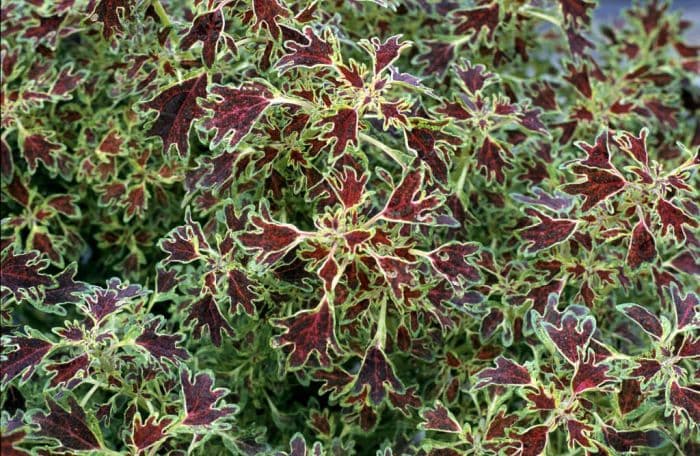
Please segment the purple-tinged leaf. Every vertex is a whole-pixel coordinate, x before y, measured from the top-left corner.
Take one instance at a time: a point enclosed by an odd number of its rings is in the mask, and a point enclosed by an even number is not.
[[[578,222],[574,220],[564,219],[553,219],[533,209],[526,211],[531,215],[539,218],[540,223],[531,226],[526,228],[521,231],[521,236],[527,243],[526,251],[530,253],[551,247],[567,240],[573,234],[576,229]]]
[[[225,389],[212,389],[213,383],[213,379],[208,373],[199,373],[193,378],[194,382],[191,382],[187,370],[182,370],[180,376],[181,383],[185,401],[186,417],[182,424],[192,426],[206,426],[212,424],[217,420],[231,416],[236,411],[236,407],[232,406],[217,407],[217,404],[226,393]]]
[[[226,333],[230,336],[234,335],[233,330],[222,314],[217,305],[215,300],[211,294],[207,293],[202,297],[191,304],[188,316],[190,320],[194,322],[193,332],[193,336],[197,339],[201,338],[205,326],[208,327],[209,332],[212,342],[216,347],[220,347],[222,342],[222,333]]]
[[[622,311],[628,317],[634,321],[647,333],[659,341],[663,332],[661,321],[654,315],[645,308],[635,304],[626,304],[618,306],[618,309]]]
[[[700,423],[700,392],[690,388],[681,387],[675,380],[671,385],[669,398],[673,405],[682,409],[687,413],[690,418],[691,422]]]
[[[383,44],[378,38],[372,38],[370,42],[372,47],[368,47],[374,55],[374,72],[375,76],[382,72],[387,67],[397,60],[402,50],[410,46],[410,43],[404,42],[399,42],[401,35],[390,36]]]
[[[233,149],[250,131],[254,125],[272,101],[272,95],[264,86],[254,83],[250,83],[237,88],[231,88],[223,86],[215,86],[211,91],[215,96],[214,101],[204,101],[200,105],[210,111],[211,115],[204,123],[205,128],[216,131],[212,145],[216,146],[228,138],[228,146]]]
[[[172,422],[172,420],[167,418],[163,418],[159,421],[157,421],[155,416],[149,416],[143,424],[140,415],[135,415],[132,428],[131,440],[134,446],[141,452],[167,437],[167,431],[165,430]]]
[[[489,80],[495,78],[494,74],[486,71],[486,67],[482,64],[478,64],[474,66],[470,62],[466,62],[466,65],[455,69],[458,76],[462,81],[470,94],[474,95],[490,84]]]
[[[663,441],[663,437],[661,433],[655,430],[643,431],[618,431],[609,426],[603,426],[603,434],[607,443],[616,450],[622,452],[629,452],[633,448],[641,446],[646,447],[658,447]]]
[[[327,367],[330,363],[329,349],[339,352],[339,347],[335,337],[335,318],[333,309],[329,305],[328,300],[324,298],[314,310],[303,310],[287,318],[274,321],[274,325],[285,329],[284,333],[274,339],[274,344],[278,347],[292,346],[288,361],[289,366],[293,369],[301,367],[307,363],[312,353],[316,353],[319,364]]]
[[[23,372],[25,372],[22,378],[23,382],[29,379],[43,359],[52,348],[54,344],[40,339],[18,336],[14,336],[9,339],[9,345],[18,347],[16,349],[5,354],[6,359],[1,363],[0,370],[1,373],[0,378],[3,384],[12,380]]]
[[[592,317],[580,318],[568,311],[562,318],[561,324],[556,326],[548,322],[543,322],[542,325],[549,337],[552,341],[559,352],[574,365],[578,364],[580,357],[580,352],[586,350],[595,329],[595,321]]]
[[[584,25],[588,25],[590,22],[589,9],[595,8],[596,4],[586,0],[559,0],[565,21],[572,21],[573,26]]]
[[[188,353],[185,349],[179,348],[176,344],[182,340],[181,335],[169,335],[159,334],[157,331],[161,325],[162,319],[155,319],[148,324],[144,329],[142,333],[134,342],[148,351],[155,359],[160,360],[163,358],[167,359],[174,363],[177,362],[177,358],[184,360],[190,358]]]
[[[623,190],[627,183],[623,178],[616,174],[604,170],[588,168],[583,166],[574,166],[573,171],[578,174],[586,177],[586,181],[567,185],[562,188],[564,192],[574,195],[583,195],[585,200],[581,208],[582,211],[586,211],[601,202]]]
[[[497,367],[484,369],[476,375],[478,381],[473,388],[477,389],[492,385],[527,385],[532,382],[528,369],[505,357],[499,356],[495,361]]]
[[[142,297],[146,295],[146,291],[136,284],[128,285],[123,284],[118,278],[112,278],[107,283],[107,288],[96,288],[94,292],[85,299],[88,313],[95,324],[99,324],[105,317],[118,310],[133,298]]]
[[[308,40],[308,44],[302,44],[295,42],[288,42],[286,46],[291,52],[286,54],[277,62],[276,66],[282,74],[291,68],[298,67],[305,67],[310,68],[318,66],[327,66],[333,64],[333,48],[328,42],[316,35],[312,28],[306,26],[304,33]]]
[[[149,136],[158,136],[162,139],[164,152],[168,151],[172,145],[176,147],[180,157],[186,157],[189,152],[189,134],[192,123],[197,119],[203,116],[205,112],[197,103],[197,98],[206,98],[207,74],[203,72],[201,75],[188,79],[165,90],[144,105],[145,109],[152,109],[158,112],[157,118],[148,132]]]
[[[55,374],[51,379],[51,386],[57,386],[65,383],[69,389],[71,386],[71,380],[81,371],[87,372],[90,360],[87,354],[82,354],[63,363],[56,363],[46,366],[46,371],[55,372]]]
[[[201,42],[203,59],[206,65],[211,68],[215,60],[219,39],[224,28],[224,16],[221,8],[216,8],[215,10],[208,12],[196,17],[187,33],[182,39],[180,43],[180,49],[185,50],[190,49],[195,42]]]
[[[369,393],[369,397],[374,405],[379,405],[386,396],[387,388],[391,391],[403,391],[404,388],[400,380],[395,376],[393,367],[380,347],[373,344],[366,350],[365,355],[352,387],[353,394],[362,395],[366,388]]]
[[[422,424],[420,425],[422,429],[436,431],[452,433],[459,433],[463,430],[452,414],[444,405],[437,401],[432,408],[427,408],[421,412]]]
[[[637,269],[643,263],[652,261],[656,256],[656,246],[654,238],[649,229],[645,221],[640,219],[634,228],[632,232],[631,238],[627,254],[626,263],[633,269]]]
[[[84,451],[97,450],[101,448],[99,443],[95,435],[88,424],[86,415],[84,411],[73,397],[68,397],[69,410],[64,409],[51,399],[47,397],[47,402],[50,412],[47,416],[44,412],[40,412],[33,417],[33,422],[39,426],[38,435],[55,439],[59,441],[63,447],[71,450]]]

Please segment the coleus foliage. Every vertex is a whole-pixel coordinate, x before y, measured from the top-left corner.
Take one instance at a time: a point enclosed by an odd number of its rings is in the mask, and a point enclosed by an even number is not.
[[[380,455],[697,454],[700,450],[700,392],[699,241],[700,48],[683,38],[691,24],[663,1],[638,2],[610,25],[598,23],[593,0],[364,1],[226,0],[8,0],[2,3],[0,174],[2,178],[0,420],[3,454],[171,454]]]

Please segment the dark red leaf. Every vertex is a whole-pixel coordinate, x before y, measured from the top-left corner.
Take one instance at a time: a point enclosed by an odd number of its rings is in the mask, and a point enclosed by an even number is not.
[[[569,446],[575,448],[577,445],[586,448],[590,448],[590,441],[588,437],[593,429],[591,426],[577,420],[566,420],[567,426]]]
[[[51,277],[42,272],[48,265],[48,261],[40,257],[38,252],[34,251],[27,253],[15,254],[14,248],[10,247],[5,253],[5,255],[0,264],[0,285],[10,290],[14,296],[16,300],[21,300],[25,295],[36,296],[39,290],[53,284]]]
[[[31,454],[23,450],[18,448],[14,445],[22,443],[27,434],[22,430],[14,432],[3,432],[2,439],[0,439],[0,453],[4,456],[28,456]]]
[[[171,263],[189,263],[201,258],[200,248],[208,249],[209,246],[205,238],[199,223],[192,221],[189,214],[186,214],[186,225],[177,227],[160,240],[160,248],[169,255],[163,260],[163,264],[167,265]]]
[[[345,208],[349,209],[360,203],[363,199],[368,178],[368,174],[359,174],[353,167],[344,166],[342,173],[337,173],[332,183],[339,199]]]
[[[357,145],[358,125],[358,116],[356,110],[351,108],[341,108],[334,115],[324,118],[321,124],[331,123],[334,126],[322,138],[327,139],[336,138],[335,142],[333,146],[333,156],[338,157],[343,153],[348,143]]]
[[[353,384],[352,393],[359,395],[364,393],[365,389],[369,390],[369,397],[374,405],[379,405],[386,396],[386,390],[403,391],[403,386],[399,379],[395,376],[393,367],[380,347],[372,344],[366,351],[362,364]]]
[[[384,219],[409,223],[419,223],[432,224],[435,220],[433,216],[427,212],[437,209],[441,202],[440,198],[436,194],[422,195],[425,193],[424,188],[425,172],[423,168],[410,170],[403,179],[395,188],[381,213],[381,215]]]
[[[582,211],[587,211],[602,201],[619,192],[625,188],[626,184],[625,180],[618,175],[604,170],[588,168],[583,166],[574,166],[573,171],[578,174],[586,176],[586,181],[564,186],[563,190],[567,193],[574,195],[584,195],[585,199],[584,203],[581,208]]]
[[[291,51],[279,60],[276,65],[280,72],[284,73],[291,68],[300,66],[311,68],[317,66],[333,65],[333,48],[329,43],[316,35],[312,28],[307,27],[303,29],[309,44],[302,44],[295,42],[287,42],[286,47]]]
[[[251,282],[243,271],[236,269],[229,270],[227,275],[228,285],[227,293],[230,298],[230,312],[234,314],[240,305],[248,315],[254,315],[255,311],[255,307],[253,301],[257,298],[255,293],[251,289]]]
[[[371,38],[371,43],[374,56],[374,74],[377,75],[395,61],[399,56],[402,50],[409,47],[409,43],[403,42],[398,42],[402,35],[397,35],[387,38],[383,44],[376,38]]]
[[[274,321],[276,326],[285,328],[285,333],[275,338],[274,342],[276,346],[283,347],[288,345],[292,346],[288,361],[290,368],[298,368],[306,364],[311,354],[315,352],[321,365],[326,366],[330,365],[329,349],[339,350],[334,331],[335,320],[334,313],[325,297],[314,310],[303,310],[287,318]]]
[[[621,132],[621,134],[614,139],[622,151],[627,153],[638,162],[645,167],[648,165],[648,155],[646,141],[648,134],[648,130],[645,128],[640,131],[640,135],[638,137],[628,132]]]
[[[102,33],[105,39],[110,39],[114,35],[121,35],[123,31],[123,27],[121,21],[121,16],[128,20],[131,15],[132,0],[100,0],[93,10],[92,14],[97,14],[98,22],[103,23],[103,29]]]
[[[215,86],[211,92],[216,96],[213,102],[207,101],[201,103],[202,107],[211,111],[211,117],[204,122],[205,128],[216,131],[212,145],[216,146],[225,139],[229,139],[228,145],[232,148],[248,134],[255,123],[270,104],[272,100],[272,95],[266,88],[259,84],[247,84],[235,89],[223,86]]]
[[[56,386],[65,383],[70,387],[71,381],[80,371],[87,371],[90,360],[87,354],[83,354],[63,363],[56,363],[46,366],[46,371],[55,371],[56,373],[51,379],[51,385]]]
[[[618,394],[618,403],[621,414],[625,415],[630,412],[637,409],[641,404],[644,398],[640,386],[640,382],[635,379],[627,379],[622,381],[622,385]]]
[[[633,269],[637,269],[642,263],[652,261],[656,256],[656,246],[654,238],[644,220],[640,220],[633,229],[627,254],[626,263]]]
[[[594,146],[581,141],[575,143],[576,146],[587,154],[587,158],[579,163],[588,167],[610,170],[614,169],[610,161],[610,155],[608,146],[610,138],[610,133],[606,131],[597,136]]]
[[[535,216],[540,219],[540,223],[521,230],[521,236],[528,244],[526,251],[532,253],[547,248],[560,243],[568,239],[576,229],[578,221],[566,219],[553,219],[531,208],[528,213]]]
[[[479,166],[486,169],[486,174],[488,181],[494,177],[498,183],[503,183],[505,179],[504,168],[511,168],[505,157],[510,157],[510,153],[497,142],[493,141],[487,135],[484,139],[482,144],[477,151],[477,162]]]
[[[274,39],[278,39],[280,32],[280,28],[278,24],[277,19],[281,17],[288,17],[290,14],[289,10],[283,6],[276,0],[253,0],[253,11],[257,20],[252,28],[257,29],[263,24],[268,30]]]
[[[461,427],[449,410],[437,401],[432,408],[425,409],[421,414],[423,421],[421,425],[422,429],[453,433],[459,433],[462,431]]]
[[[213,65],[216,55],[218,42],[224,27],[224,17],[221,7],[196,17],[188,32],[182,39],[180,45],[180,49],[186,50],[192,47],[195,42],[202,42],[202,53],[205,64],[209,67]]]
[[[592,336],[595,329],[595,321],[592,317],[580,318],[574,314],[569,312],[563,316],[560,326],[556,326],[548,322],[543,322],[542,325],[559,352],[574,365],[578,364],[580,356],[579,351],[585,351]]]
[[[606,375],[609,370],[608,366],[601,363],[596,364],[596,360],[594,356],[588,356],[585,360],[581,359],[577,365],[575,373],[571,383],[571,387],[574,394],[578,394],[589,389],[599,388],[602,385],[608,382],[614,381],[615,379]]]
[[[690,388],[681,387],[675,380],[671,385],[670,394],[670,400],[672,404],[685,410],[690,418],[691,422],[698,423],[700,422],[700,392]]]
[[[200,299],[191,304],[189,314],[189,319],[194,322],[193,334],[196,339],[201,338],[204,327],[208,327],[212,343],[217,347],[221,346],[222,340],[222,333],[227,333],[230,337],[234,334],[233,330],[227,321],[221,313],[212,295],[207,293]]]
[[[138,285],[124,285],[118,278],[113,278],[108,281],[106,289],[102,288],[97,288],[91,295],[86,298],[87,309],[91,318],[96,324],[100,322],[107,316],[116,311],[127,303],[130,299],[143,296],[147,293]]]
[[[465,281],[477,282],[480,277],[478,269],[465,258],[476,253],[479,249],[477,244],[452,242],[454,243],[445,244],[435,250],[428,253],[428,258],[435,270],[449,281],[453,286],[461,288]]]
[[[135,415],[133,425],[132,436],[131,436],[133,444],[138,450],[144,450],[168,436],[165,430],[172,422],[172,419],[164,418],[157,422],[155,416],[149,416],[143,424],[139,415]]]
[[[173,362],[177,362],[177,358],[184,360],[189,358],[189,353],[185,350],[175,345],[182,340],[181,335],[168,335],[160,334],[157,332],[163,320],[155,319],[148,324],[144,329],[142,333],[134,342],[143,347],[155,358],[159,360],[165,358]]]
[[[661,338],[663,331],[661,321],[654,315],[646,309],[636,304],[626,304],[617,307],[622,311],[646,332],[653,337],[658,340]]]
[[[678,329],[682,329],[689,325],[700,326],[700,316],[697,310],[699,303],[699,299],[697,293],[690,292],[683,298],[678,287],[675,283],[670,286],[672,300],[674,305],[674,309],[676,317],[676,326]]]
[[[565,21],[571,21],[575,27],[579,24],[590,24],[590,19],[588,10],[593,8],[597,5],[587,0],[559,0]]]
[[[100,445],[96,437],[90,428],[87,422],[87,418],[84,411],[73,397],[68,397],[69,410],[64,409],[51,399],[47,397],[47,402],[50,412],[47,416],[44,412],[37,413],[33,418],[33,422],[39,426],[38,435],[44,436],[58,440],[64,448],[81,451],[96,450],[100,449]]]
[[[486,72],[486,68],[483,64],[478,64],[474,66],[469,62],[466,62],[466,66],[462,67],[457,67],[456,72],[459,77],[463,82],[468,92],[472,95],[474,95],[486,86],[488,80],[494,78],[494,73]]]
[[[31,173],[35,173],[39,160],[48,168],[54,168],[57,163],[57,152],[62,149],[61,145],[50,141],[43,134],[31,134],[23,138],[20,145],[28,167]]]
[[[499,2],[494,2],[493,4],[468,10],[461,10],[454,13],[456,25],[455,33],[461,35],[465,34],[470,31],[474,31],[474,37],[478,36],[479,32],[485,27],[488,31],[488,38],[492,41],[496,28],[499,23]]]
[[[167,89],[145,104],[144,108],[158,111],[158,115],[148,134],[152,136],[160,136],[163,142],[163,149],[166,153],[173,144],[182,158],[186,157],[189,152],[189,132],[193,122],[204,115],[204,111],[197,103],[197,98],[206,98],[207,74],[203,73],[200,75],[186,80]]]
[[[526,385],[531,383],[531,378],[527,368],[516,363],[500,355],[495,361],[496,367],[484,369],[475,376],[478,380],[474,387],[477,389],[492,385]]]
[[[23,372],[26,372],[22,378],[25,381],[31,377],[37,367],[54,345],[51,343],[40,339],[16,336],[9,339],[9,345],[13,346],[16,345],[18,349],[5,353],[6,358],[0,366],[1,378],[3,384],[12,380]]]
[[[543,425],[533,427],[527,430],[523,433],[515,436],[521,443],[521,449],[520,456],[538,456],[542,454],[548,442],[549,427]]]
[[[185,400],[186,417],[182,424],[193,426],[209,425],[222,418],[225,418],[233,414],[237,409],[233,406],[217,407],[217,402],[226,394],[226,390],[222,389],[212,389],[213,383],[213,379],[208,373],[199,373],[194,378],[194,383],[190,382],[189,376],[187,370],[183,370],[180,375],[181,383]]]
[[[658,447],[663,441],[663,437],[659,432],[654,430],[644,431],[618,431],[609,426],[603,426],[603,432],[606,442],[616,450],[622,452],[628,452],[634,447],[642,446],[649,447]]]
[[[669,227],[671,227],[677,241],[681,242],[686,238],[686,234],[684,230],[683,225],[694,227],[698,226],[697,220],[691,217],[681,209],[661,197],[657,202],[656,209],[658,215],[659,215],[662,226],[661,232],[662,236],[665,236]]]
[[[585,64],[578,70],[573,64],[567,64],[567,68],[570,73],[563,78],[573,85],[581,94],[590,99],[592,96],[592,89],[590,83],[589,74]]]
[[[253,216],[251,221],[254,227],[258,229],[258,232],[246,232],[238,237],[243,246],[251,250],[259,252],[257,260],[270,265],[277,261],[302,240],[302,233],[296,229],[293,225],[279,223],[272,220],[267,207],[263,206],[261,209],[261,215]]]

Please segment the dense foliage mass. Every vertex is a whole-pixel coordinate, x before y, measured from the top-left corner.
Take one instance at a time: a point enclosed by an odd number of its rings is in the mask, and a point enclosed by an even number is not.
[[[607,25],[596,24],[594,0],[374,0],[3,0],[2,5],[2,213],[2,421],[2,454],[120,454],[429,455],[700,454],[699,234],[700,48],[682,38],[690,24],[659,0],[637,4]]]

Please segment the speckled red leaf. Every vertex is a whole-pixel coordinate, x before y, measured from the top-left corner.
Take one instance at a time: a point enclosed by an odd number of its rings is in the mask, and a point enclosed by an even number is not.
[[[616,380],[606,375],[609,370],[608,366],[601,363],[596,363],[595,356],[588,356],[585,360],[581,359],[577,365],[575,374],[571,382],[571,387],[574,394],[578,394],[584,391],[601,387],[603,384]]]
[[[275,325],[285,329],[284,333],[273,340],[277,347],[292,346],[288,361],[290,368],[298,368],[307,363],[312,353],[316,354],[321,365],[326,366],[330,365],[329,349],[339,350],[334,331],[335,320],[334,313],[325,297],[314,310],[303,310],[287,318],[275,321]]]
[[[378,265],[383,276],[390,287],[393,294],[398,300],[404,298],[404,291],[413,287],[414,281],[414,269],[413,264],[398,257],[386,256],[375,256],[374,258]]]
[[[624,415],[638,408],[644,399],[644,395],[642,393],[639,380],[634,379],[624,379],[621,384],[620,390],[618,394],[618,404],[621,414]]]
[[[672,300],[676,317],[676,327],[683,330],[686,326],[691,325],[700,326],[700,315],[697,309],[700,302],[697,294],[689,291],[685,297],[682,296],[678,287],[675,283],[670,286]]]
[[[208,328],[212,343],[217,347],[221,346],[222,340],[222,333],[227,333],[230,337],[234,334],[233,330],[222,314],[217,305],[215,300],[211,294],[207,293],[202,297],[191,304],[188,316],[189,320],[194,322],[193,332],[193,336],[197,339],[201,338],[205,326]]]
[[[672,404],[685,410],[690,418],[691,422],[700,423],[700,392],[693,389],[680,386],[675,380],[671,385],[669,398]]]
[[[357,170],[349,166],[345,166],[342,171],[335,174],[333,181],[333,187],[337,194],[338,198],[346,209],[349,209],[362,201],[365,192],[365,188],[368,178],[368,174],[358,174]]]
[[[605,170],[589,168],[582,166],[574,166],[573,171],[578,174],[586,177],[585,181],[564,186],[562,191],[574,195],[583,195],[585,200],[581,208],[582,211],[587,211],[602,201],[623,190],[626,185],[626,181],[618,175]]]
[[[187,33],[182,39],[180,43],[180,49],[185,50],[189,49],[193,46],[195,42],[202,42],[202,53],[205,64],[209,67],[213,65],[216,55],[218,42],[224,27],[224,17],[221,7],[214,10],[203,14],[195,18],[190,28]]]
[[[579,360],[579,352],[586,349],[595,329],[595,321],[592,317],[580,318],[572,313],[566,313],[562,318],[560,325],[556,326],[548,322],[542,323],[544,329],[560,353],[575,366]]]
[[[223,86],[215,86],[211,91],[215,96],[214,101],[201,102],[201,106],[211,111],[211,116],[203,123],[206,128],[215,131],[213,145],[217,145],[223,140],[228,138],[228,146],[233,147],[245,137],[262,114],[271,103],[272,96],[266,88],[259,84],[245,84],[238,88],[231,88]]]
[[[130,299],[143,296],[147,293],[139,286],[134,284],[130,285],[123,284],[118,278],[113,278],[108,281],[106,289],[102,288],[98,288],[89,296],[85,300],[87,309],[91,318],[95,323],[99,323],[107,316],[126,304]]]
[[[3,179],[7,181],[11,180],[12,176],[14,172],[14,165],[12,155],[12,151],[9,145],[4,137],[0,137],[0,175]]]
[[[477,244],[469,243],[454,243],[445,244],[427,255],[432,265],[438,273],[444,277],[455,287],[460,287],[466,281],[474,282],[478,281],[480,277],[478,269],[465,258],[476,253],[479,249]]]
[[[566,240],[573,234],[576,229],[578,221],[566,219],[553,219],[533,209],[527,211],[530,215],[538,217],[541,222],[526,228],[521,231],[521,236],[527,243],[526,252],[534,252],[551,247]]]
[[[492,40],[496,29],[499,23],[499,2],[494,2],[493,4],[473,9],[456,11],[453,15],[456,25],[455,33],[461,35],[465,34],[473,30],[475,37],[483,28],[487,28],[489,40]]]
[[[663,331],[661,321],[654,315],[645,308],[635,304],[626,304],[624,305],[618,306],[618,309],[625,313],[625,315],[634,321],[646,332],[653,337],[658,340],[661,338]]]
[[[496,77],[493,73],[486,71],[486,67],[482,64],[478,64],[474,66],[468,61],[465,66],[457,67],[456,72],[458,76],[462,81],[470,94],[474,95],[481,90],[487,85],[487,81]]]
[[[459,433],[463,430],[452,414],[445,406],[438,402],[431,408],[426,409],[420,414],[423,421],[421,425],[421,429],[429,430],[452,433]]]
[[[579,446],[586,448],[590,448],[590,441],[588,437],[593,430],[593,427],[586,424],[580,421],[572,419],[567,419],[566,424],[568,435],[568,442],[570,449]]]
[[[372,38],[371,43],[374,55],[374,74],[377,75],[395,61],[399,57],[402,50],[410,46],[410,44],[406,42],[399,42],[401,35],[390,36],[383,44],[378,38]]]
[[[538,456],[542,454],[548,442],[549,427],[542,425],[540,426],[535,426],[527,430],[520,434],[514,435],[521,444],[521,449],[520,456]]]
[[[98,22],[103,23],[103,28],[102,33],[105,39],[109,39],[114,35],[121,35],[123,31],[123,26],[121,22],[121,16],[128,20],[131,15],[132,0],[100,0],[91,14],[97,14]]]
[[[540,118],[541,111],[538,107],[534,109],[530,109],[524,110],[518,114],[519,123],[525,128],[529,130],[544,134],[547,134],[547,128]]]
[[[232,269],[227,272],[227,280],[228,284],[227,293],[230,299],[230,312],[234,314],[239,306],[243,308],[246,313],[252,316],[255,312],[255,306],[253,302],[257,297],[251,288],[251,282],[242,270]]]
[[[285,55],[277,62],[276,67],[283,73],[292,68],[297,67],[304,67],[311,68],[317,66],[331,65],[333,62],[333,48],[328,42],[316,35],[312,28],[306,26],[304,33],[308,40],[308,44],[302,44],[295,42],[289,42],[285,45],[291,52]]]
[[[662,226],[661,232],[662,236],[665,236],[670,226],[671,227],[677,241],[681,242],[686,238],[686,234],[682,225],[687,225],[691,227],[698,227],[698,222],[684,211],[670,202],[660,197],[656,206],[656,211],[659,216]]]
[[[387,390],[399,391],[403,391],[403,386],[400,380],[395,376],[393,367],[380,347],[372,344],[366,351],[360,368],[353,383],[352,393],[359,395],[368,389],[369,397],[374,405],[379,405],[386,396]]]
[[[48,415],[43,412],[36,413],[33,418],[33,423],[39,426],[38,435],[55,439],[59,441],[63,447],[72,450],[84,451],[100,449],[100,445],[96,437],[88,425],[86,415],[84,411],[73,397],[68,397],[69,410],[64,409],[51,399],[47,397],[47,402],[50,412]]]
[[[54,168],[57,164],[57,152],[62,149],[61,145],[50,141],[43,134],[31,134],[23,138],[20,146],[29,170],[32,173],[36,172],[39,160],[48,168]]]
[[[199,373],[193,378],[194,382],[190,381],[189,375],[187,370],[183,370],[180,375],[181,383],[185,401],[186,416],[182,424],[192,426],[209,425],[220,419],[230,416],[237,410],[232,406],[217,407],[217,403],[227,392],[223,389],[212,389],[213,383],[213,379],[208,373]]]
[[[253,0],[253,11],[255,15],[256,21],[253,27],[254,29],[258,29],[261,25],[264,25],[275,40],[280,36],[280,28],[278,22],[278,18],[288,17],[290,15],[290,11],[276,0]]]
[[[29,293],[33,296],[37,295],[39,289],[52,285],[53,281],[51,277],[41,272],[48,267],[48,261],[39,256],[38,252],[34,251],[27,253],[15,254],[14,248],[10,247],[5,253],[4,257],[0,263],[0,285],[5,288],[9,289],[17,300],[22,299],[23,295]]]
[[[622,151],[624,151],[642,165],[646,167],[648,164],[648,155],[646,142],[648,134],[648,130],[645,128],[640,131],[639,137],[629,132],[622,132],[616,136],[615,141]]]
[[[172,423],[172,419],[164,418],[157,422],[155,416],[149,416],[143,424],[141,421],[141,417],[136,414],[133,423],[131,439],[134,446],[139,450],[143,450],[148,448],[159,441],[163,439],[167,436],[167,431],[164,430]]]
[[[659,362],[653,359],[637,359],[637,366],[632,370],[631,375],[633,377],[642,377],[646,380],[650,379],[659,372],[662,366]]]
[[[640,220],[633,229],[627,254],[626,263],[633,269],[638,268],[642,263],[652,261],[656,256],[656,246],[654,238],[644,220]]]
[[[332,123],[332,129],[322,136],[325,139],[335,139],[333,147],[333,156],[338,157],[343,153],[348,144],[352,144],[357,145],[358,125],[358,115],[356,110],[351,108],[341,108],[334,115],[324,118],[320,124]]]
[[[152,136],[159,136],[163,142],[163,150],[167,152],[173,144],[182,158],[186,157],[189,152],[189,132],[193,122],[204,115],[204,111],[197,103],[197,98],[206,98],[207,74],[203,72],[201,75],[188,79],[165,90],[143,106],[147,109],[152,109],[158,112],[157,118],[147,133]]]
[[[502,356],[495,359],[496,368],[488,368],[481,371],[476,375],[478,382],[473,387],[477,389],[492,385],[526,385],[531,383],[531,378],[527,369],[513,361]]]
[[[542,386],[538,386],[537,391],[530,392],[526,394],[527,399],[532,403],[528,408],[534,410],[554,410],[557,405],[555,399],[551,395],[546,392]]]
[[[409,223],[423,223],[430,224],[436,220],[429,212],[437,208],[441,202],[440,198],[435,194],[426,195],[424,186],[425,176],[425,172],[423,168],[418,168],[409,171],[403,178],[403,179],[393,190],[381,214],[384,219]]]
[[[414,128],[409,131],[405,130],[406,138],[406,143],[409,148],[416,152],[418,158],[427,165],[434,179],[442,183],[446,183],[448,174],[448,165],[444,156],[439,150],[437,146],[437,141],[442,140],[450,142],[458,139],[426,128]]]
[[[603,434],[607,443],[616,450],[622,452],[627,452],[636,447],[658,447],[663,441],[663,437],[661,433],[655,430],[641,431],[619,431],[609,426],[603,426]]]
[[[66,383],[69,388],[71,387],[71,380],[81,371],[87,371],[90,360],[87,354],[83,354],[62,363],[54,363],[46,366],[46,370],[50,372],[55,372],[55,375],[51,379],[51,385],[54,386],[60,385]]]
[[[36,368],[54,345],[52,343],[39,339],[19,336],[15,336],[9,339],[9,346],[17,346],[17,348],[4,354],[7,358],[0,364],[0,378],[3,384],[12,380],[23,372],[26,372],[21,379],[26,381],[34,372]]]
[[[489,136],[486,136],[481,145],[477,150],[476,156],[478,165],[486,170],[486,176],[488,180],[495,178],[498,183],[503,183],[505,179],[503,170],[511,167],[506,160],[511,154],[497,142],[493,141]]]
[[[185,349],[177,347],[177,343],[183,338],[179,335],[171,335],[161,334],[157,332],[162,323],[161,319],[155,319],[148,324],[144,329],[142,333],[135,341],[136,344],[146,349],[152,356],[158,360],[164,358],[176,363],[178,358],[184,360],[189,358],[189,354]]]
[[[575,25],[578,23],[586,25],[590,23],[590,19],[588,10],[596,7],[595,3],[585,0],[559,0],[565,21],[572,21]]]
[[[270,265],[277,261],[302,240],[302,233],[292,225],[279,223],[272,220],[267,207],[263,206],[261,209],[261,215],[256,215],[251,218],[252,225],[257,228],[257,232],[246,232],[238,237],[243,246],[253,251],[259,252],[257,260]]]
[[[590,145],[585,142],[581,141],[575,143],[576,146],[587,154],[587,158],[583,160],[580,160],[580,164],[589,167],[610,170],[614,169],[610,161],[610,155],[608,146],[610,139],[610,133],[606,131],[596,137],[595,143],[594,145]]]
[[[201,258],[200,248],[209,248],[199,223],[192,221],[189,215],[186,215],[187,223],[174,229],[160,240],[160,248],[168,254],[166,258],[162,260],[164,265],[175,263],[188,263]]]

